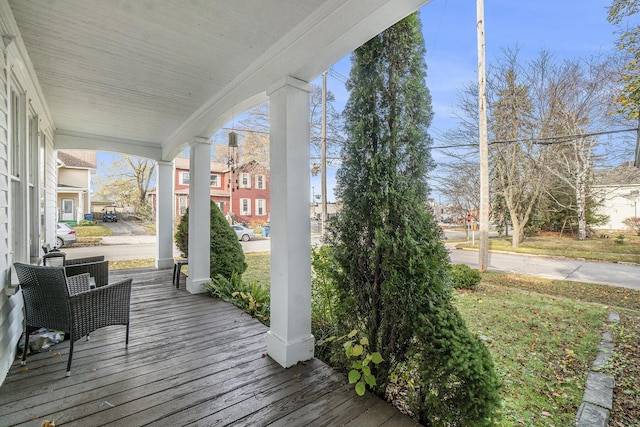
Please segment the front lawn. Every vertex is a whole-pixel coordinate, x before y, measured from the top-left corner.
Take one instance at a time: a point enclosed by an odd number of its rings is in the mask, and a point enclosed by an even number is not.
[[[528,237],[516,248],[511,248],[511,238],[489,238],[489,250],[503,251],[530,254],[539,254],[604,261],[627,262],[640,264],[640,236],[633,234],[624,234],[622,240],[617,233],[604,239],[600,237],[579,241],[573,237],[561,236],[554,234],[545,234]],[[478,248],[479,242],[476,238],[475,246],[468,243],[459,243],[456,248],[467,248],[471,247]]]
[[[92,237],[111,236],[112,232],[110,228],[106,226],[102,225],[89,225],[85,226],[75,226],[76,235],[80,238],[87,237]]]
[[[514,286],[506,287],[483,281],[474,292],[456,292],[456,305],[462,314],[469,329],[483,339],[493,356],[497,372],[503,383],[503,408],[501,425],[507,426],[526,425],[567,426],[573,423],[584,392],[588,372],[597,352],[604,322],[608,314],[608,309],[602,305],[580,302],[567,298],[535,293]]]

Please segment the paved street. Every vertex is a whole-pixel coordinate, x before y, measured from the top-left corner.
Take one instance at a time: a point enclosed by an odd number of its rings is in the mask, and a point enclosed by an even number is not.
[[[488,270],[530,275],[546,278],[595,283],[626,287],[640,290],[640,267],[635,265],[586,261],[582,260],[551,258],[550,257],[496,253],[490,252],[488,258]],[[466,264],[474,268],[478,268],[478,251],[458,250],[454,249],[455,243],[447,244],[450,251],[450,258],[453,263]]]
[[[537,276],[547,278],[605,284],[630,288],[640,290],[640,266],[614,263],[595,262],[538,256],[497,253],[489,253],[488,268],[490,270]],[[139,229],[124,222],[109,224],[114,232],[121,235],[104,237],[101,245],[95,246],[63,248],[70,259],[85,256],[103,255],[109,260],[123,260],[155,257],[155,236],[143,235]],[[474,268],[478,267],[478,251],[454,250],[455,243],[445,243],[450,251],[450,258],[453,263],[466,264]],[[261,252],[270,250],[270,239],[259,238],[248,242],[240,242],[245,252]],[[459,236],[453,232],[446,232],[448,239],[464,237],[464,233]],[[319,234],[312,234],[312,244],[319,244]],[[174,247],[174,254],[177,258],[181,254]]]

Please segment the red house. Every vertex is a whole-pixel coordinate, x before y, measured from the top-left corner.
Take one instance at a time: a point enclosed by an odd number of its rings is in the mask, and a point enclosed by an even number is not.
[[[263,224],[269,221],[270,205],[270,189],[268,172],[257,169],[254,163],[249,163],[232,168],[226,164],[222,163],[212,162],[210,174],[210,196],[212,201],[216,202],[223,213],[229,219],[233,218],[234,222],[245,222],[252,225]],[[176,158],[174,162],[175,168],[174,184],[175,192],[175,216],[182,216],[189,205],[189,159],[181,158]]]

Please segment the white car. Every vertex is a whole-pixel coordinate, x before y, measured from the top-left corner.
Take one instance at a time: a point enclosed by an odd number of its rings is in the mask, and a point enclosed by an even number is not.
[[[255,234],[253,230],[240,225],[232,225],[233,228],[237,235],[238,239],[245,242],[255,238]]]
[[[75,230],[67,224],[58,222],[57,225],[57,234],[56,243],[57,247],[69,246],[77,242],[77,238]]]

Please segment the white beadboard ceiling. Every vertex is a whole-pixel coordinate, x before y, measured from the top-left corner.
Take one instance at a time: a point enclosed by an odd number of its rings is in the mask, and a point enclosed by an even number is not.
[[[287,75],[309,82],[343,56],[370,38],[430,0],[31,0],[8,0],[19,31],[18,38],[26,48],[56,129],[55,148],[79,148],[127,152],[160,160],[170,160],[194,138],[208,138],[231,117],[266,99],[267,88]]]

